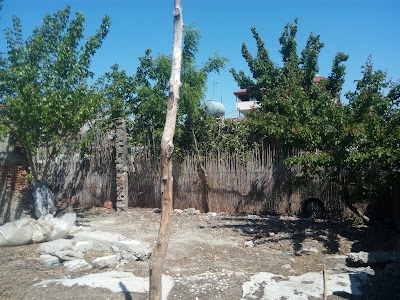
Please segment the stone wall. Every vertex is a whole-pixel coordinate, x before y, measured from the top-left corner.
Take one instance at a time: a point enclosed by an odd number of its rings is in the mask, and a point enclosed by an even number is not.
[[[116,128],[116,135],[115,150],[116,156],[115,160],[116,176],[116,185],[117,201],[116,206],[118,211],[122,211],[128,207],[128,184],[127,153],[127,141],[126,124],[124,120],[118,120]]]

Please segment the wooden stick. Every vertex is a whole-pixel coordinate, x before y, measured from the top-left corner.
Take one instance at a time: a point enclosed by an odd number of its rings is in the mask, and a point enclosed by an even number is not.
[[[323,278],[324,295],[324,300],[327,300],[327,276],[326,263],[324,263]]]
[[[153,255],[150,262],[150,269],[149,300],[161,300],[162,294],[162,273],[167,251],[171,230],[173,199],[172,155],[174,147],[173,143],[173,139],[175,131],[179,93],[181,84],[180,77],[182,61],[182,40],[183,30],[182,7],[182,0],[174,0],[174,37],[170,80],[169,83],[169,92],[167,113],[161,145],[161,157],[160,166],[162,195],[161,204],[162,212],[157,242]]]

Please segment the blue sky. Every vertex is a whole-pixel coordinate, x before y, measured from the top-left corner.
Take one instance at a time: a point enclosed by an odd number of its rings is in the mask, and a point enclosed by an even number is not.
[[[203,62],[216,52],[229,59],[225,70],[219,75],[211,75],[207,87],[206,100],[223,101],[226,108],[226,117],[236,117],[234,91],[239,88],[229,72],[230,67],[248,72],[247,64],[241,55],[241,46],[244,41],[251,51],[255,52],[255,44],[250,31],[251,26],[256,26],[264,41],[275,63],[281,63],[278,39],[286,23],[299,19],[297,39],[300,53],[305,45],[306,39],[311,32],[321,35],[321,41],[325,43],[319,58],[320,75],[329,76],[332,60],[337,52],[341,51],[351,55],[347,64],[346,82],[343,91],[354,90],[355,86],[354,81],[361,78],[361,69],[370,54],[375,68],[387,71],[389,79],[400,80],[400,24],[400,0],[283,0],[279,1],[259,0],[183,0],[183,18],[185,24],[193,23],[201,32],[200,49],[197,62]],[[111,30],[102,47],[96,54],[92,63],[92,69],[98,77],[109,70],[111,65],[117,63],[130,74],[134,73],[138,65],[138,57],[143,55],[145,49],[150,48],[155,53],[171,54],[172,48],[172,22],[173,0],[69,0],[4,0],[0,23],[0,50],[5,51],[3,29],[11,25],[11,18],[13,14],[21,18],[24,34],[29,37],[35,25],[41,25],[41,20],[45,13],[53,13],[67,4],[71,5],[72,12],[81,11],[86,17],[86,35],[93,34],[99,25],[104,14],[108,14],[112,20]]]

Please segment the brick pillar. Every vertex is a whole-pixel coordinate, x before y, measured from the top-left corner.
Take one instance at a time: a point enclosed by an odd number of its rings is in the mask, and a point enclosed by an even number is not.
[[[116,151],[116,157],[115,161],[116,165],[116,183],[117,201],[116,206],[118,211],[122,211],[128,207],[128,185],[127,152],[127,142],[126,123],[124,119],[119,119],[116,124],[116,141],[115,145]]]

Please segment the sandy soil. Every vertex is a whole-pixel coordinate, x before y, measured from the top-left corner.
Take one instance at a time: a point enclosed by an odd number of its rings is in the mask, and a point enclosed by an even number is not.
[[[345,254],[351,251],[391,250],[396,239],[396,233],[389,224],[378,224],[372,227],[354,226],[344,221],[302,219],[295,217],[265,216],[260,217],[251,215],[235,216],[220,214],[204,214],[194,215],[174,212],[173,217],[173,229],[163,273],[173,279],[174,284],[167,299],[244,299],[244,284],[252,276],[261,272],[268,272],[285,276],[293,276],[311,272],[322,272],[325,263],[328,272],[344,267]],[[40,266],[38,244],[24,246],[0,248],[0,299],[148,299],[146,292],[128,292],[122,284],[120,292],[114,292],[104,288],[97,288],[75,285],[71,287],[58,284],[39,285],[44,279],[74,278],[93,273],[108,271],[95,269],[88,271],[68,274],[63,266],[48,268]],[[120,214],[100,207],[88,210],[77,210],[78,216],[76,225],[90,227],[96,230],[119,233],[136,240],[146,242],[153,247],[158,233],[160,214],[150,209],[134,208]],[[381,269],[376,269],[368,284],[361,288],[364,295],[358,297],[347,294],[330,295],[327,299],[400,299],[399,278],[389,276]],[[129,272],[138,277],[148,277],[148,262],[128,262],[116,270]],[[96,257],[97,253],[87,253],[86,258],[89,262]],[[314,252],[307,254],[300,251],[305,248],[313,248]],[[262,299],[264,296],[255,292],[252,299]]]

